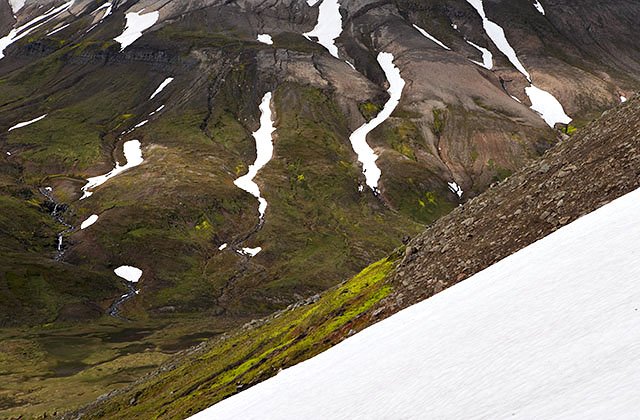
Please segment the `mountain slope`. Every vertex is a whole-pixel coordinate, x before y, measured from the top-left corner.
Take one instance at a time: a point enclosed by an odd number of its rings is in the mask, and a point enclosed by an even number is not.
[[[106,3],[78,1],[27,1],[5,24],[17,27],[0,61],[2,126],[9,127],[46,115],[42,120],[4,134],[2,140],[3,160],[24,167],[19,176],[7,174],[34,198],[41,187],[53,187],[52,198],[67,206],[66,222],[75,228],[56,227],[62,233],[65,269],[96,273],[109,283],[101,294],[80,294],[29,319],[2,313],[3,324],[51,322],[66,314],[71,320],[98,316],[124,290],[112,269],[124,264],[141,267],[140,298],[128,300],[121,310],[130,317],[161,316],[167,312],[261,316],[337,283],[391,250],[405,233],[413,234],[459,204],[460,198],[448,189],[451,182],[461,186],[463,202],[523,166],[557,141],[558,135],[529,107],[528,80],[518,71],[484,25],[472,3],[456,0],[419,5],[407,3],[344,2],[338,11],[343,18],[330,52],[307,35],[320,19],[336,22],[337,16],[320,14],[319,7],[285,1],[269,5],[251,2],[196,1],[184,3],[151,1]],[[638,87],[638,56],[627,21],[640,12],[632,2],[589,11],[594,20],[609,20],[608,28],[598,28],[598,48],[586,37],[573,36],[582,24],[581,14],[568,3],[548,3],[544,16],[525,0],[517,2],[490,2],[485,5],[486,16],[504,27],[507,39],[535,85],[554,94],[578,127]],[[378,196],[371,195],[349,139],[357,128],[380,112],[386,101],[387,76],[375,58],[382,52],[391,53],[405,83],[397,109],[367,138],[382,173]],[[254,160],[253,132],[258,128],[260,97],[273,90],[275,155],[256,178],[269,205],[262,229],[256,229],[257,207],[252,197],[232,184]],[[85,179],[105,173],[121,160],[124,141],[140,140],[144,163],[100,186],[92,197],[78,202]],[[120,36],[137,16],[154,17],[131,43],[119,44]],[[491,51],[492,71],[476,64],[479,52],[468,40]],[[57,296],[76,289],[50,281],[47,286]],[[260,246],[263,251],[250,260],[234,251]],[[101,217],[90,229],[78,230],[81,222],[93,214]],[[413,24],[443,41],[449,51],[424,36]],[[169,77],[173,81],[156,97],[151,94]],[[258,42],[258,34],[270,34],[273,44]],[[46,256],[56,255],[54,233]],[[15,191],[5,191],[6,196],[16,199]],[[625,54],[626,60],[610,60]]]
[[[427,3],[359,0],[338,2],[193,0],[187,1],[0,0],[0,312],[1,372],[5,373],[0,408],[13,415],[34,415],[76,407],[153,371],[174,353],[335,287],[433,224],[447,241],[463,220],[459,206],[540,157],[606,110],[631,97],[640,85],[635,27],[640,5],[630,0],[604,6],[597,2],[544,1],[542,12],[530,1],[433,0]],[[426,252],[417,241],[387,262],[403,262],[381,294],[368,287],[352,301],[325,302],[320,320],[326,325],[312,341],[314,348],[324,349],[348,334],[467,276],[524,245],[499,240],[500,246],[469,259],[471,265],[463,271],[446,251],[435,256],[447,272],[442,278],[419,277],[420,288],[404,282],[401,270],[411,271],[412,256]],[[274,340],[229,356],[241,364],[256,349],[267,351],[276,341],[293,338],[280,329]],[[527,241],[543,236],[568,215],[552,216],[550,212]],[[311,355],[291,345],[289,354],[272,365],[275,370]],[[206,398],[219,399],[236,390],[225,377]],[[122,266],[138,268],[136,283],[117,276]],[[251,368],[244,387],[273,374]],[[257,157],[261,140],[274,147],[269,162]],[[177,413],[194,408],[188,398],[169,407]],[[602,200],[609,199],[635,182],[612,186]],[[250,173],[260,194],[239,187]],[[450,231],[436,221],[452,211]],[[339,314],[350,308],[362,315],[355,320]],[[564,202],[570,217],[586,208],[569,206]],[[269,203],[263,216],[256,195]],[[473,200],[466,210],[482,213]],[[253,135],[275,129],[270,138]]]
[[[562,224],[541,220],[540,216],[559,193],[567,199],[561,217],[568,217],[564,224],[590,212],[615,199],[640,187],[638,172],[640,165],[640,100],[634,99],[613,110],[546,154],[541,161],[530,166],[444,217],[387,260],[394,266],[364,289],[359,281],[350,280],[323,296],[316,302],[303,302],[301,306],[248,325],[242,329],[204,344],[192,353],[181,356],[133,386],[79,411],[89,419],[116,414],[133,416],[152,411],[164,418],[185,417],[276,374],[280,369],[288,367],[308,358],[392,314],[482,270],[557,230]],[[420,247],[426,241],[450,246],[451,252],[432,254],[431,247]],[[461,277],[453,267],[468,260],[460,257],[469,254],[472,263]],[[474,217],[473,233],[464,223],[470,216]],[[529,203],[527,196],[535,197],[543,211]],[[362,273],[378,272],[379,263]],[[561,170],[569,164],[576,166],[574,171]],[[511,216],[509,225],[504,224],[503,214]],[[352,301],[354,290],[360,296]],[[333,296],[345,296],[336,302]],[[386,293],[376,293],[382,287]],[[446,276],[453,280],[445,283]]]
[[[293,419],[448,418],[629,418],[640,403],[637,388],[640,384],[640,362],[637,358],[640,335],[637,327],[640,299],[640,188],[587,215],[438,295],[404,310],[346,340],[329,350],[198,414],[192,419],[261,419],[268,418]]]

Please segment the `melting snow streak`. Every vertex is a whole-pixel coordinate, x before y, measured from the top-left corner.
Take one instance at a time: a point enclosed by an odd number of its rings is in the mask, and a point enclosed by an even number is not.
[[[397,106],[400,100],[405,83],[401,76],[400,71],[393,63],[394,57],[391,53],[382,52],[378,55],[377,59],[385,74],[389,83],[389,87],[388,92],[390,97],[383,109],[379,112],[377,116],[354,131],[349,138],[353,148],[363,166],[363,172],[367,184],[376,194],[381,172],[375,162],[379,158],[367,143],[366,138],[369,132],[370,132],[381,124],[390,116]]]
[[[62,12],[66,10],[73,5],[74,0],[68,2],[63,4],[56,8],[52,9],[40,16],[17,28],[12,29],[8,34],[0,39],[0,59],[4,58],[4,50],[13,43],[26,36],[34,30],[49,22]],[[19,2],[15,3],[19,5]]]
[[[413,27],[421,33],[421,34],[435,43],[446,50],[450,50],[450,48],[430,34],[423,29],[418,26],[414,24],[413,23]]]
[[[506,38],[503,28],[488,19],[483,6],[482,0],[466,0],[470,5],[475,8],[482,19],[484,28],[488,36],[500,51],[506,56],[516,69],[524,75],[532,85],[525,90],[532,103],[531,109],[539,113],[547,124],[553,128],[556,123],[568,124],[572,119],[565,112],[559,101],[551,94],[533,85],[532,80],[530,75],[524,66],[519,60],[515,51]]]
[[[80,200],[87,198],[93,194],[91,190],[105,183],[109,179],[129,169],[139,165],[143,162],[143,159],[141,149],[141,144],[139,140],[131,140],[124,143],[123,148],[123,152],[127,162],[124,166],[120,166],[117,161],[113,170],[106,174],[90,178],[87,180],[87,184],[82,189],[83,195]]]
[[[273,154],[273,149],[272,134],[275,130],[273,124],[270,105],[271,105],[272,92],[268,92],[264,96],[260,105],[261,116],[260,119],[260,128],[252,134],[256,142],[256,159],[254,164],[250,165],[247,174],[235,180],[234,184],[258,199],[260,219],[262,222],[267,206],[267,202],[261,195],[258,185],[253,181],[259,170],[263,168],[270,160]]]
[[[48,115],[44,113],[44,115],[28,121],[19,123],[15,125],[8,129],[8,131],[10,131],[30,125],[39,121],[43,119]]]
[[[308,39],[315,36],[318,40],[318,43],[325,47],[334,57],[338,58],[338,50],[335,44],[335,39],[339,37],[342,32],[342,17],[339,10],[340,6],[338,0],[323,0],[318,9],[318,20],[316,25],[312,31],[302,34]]]
[[[543,15],[545,15],[545,11],[542,5],[539,1],[540,0],[534,0],[534,6],[538,12],[542,14]]]
[[[490,70],[493,68],[493,58],[492,54],[489,50],[474,43],[468,40],[466,40],[467,43],[475,48],[481,52],[483,61],[482,63],[477,61],[471,60],[470,61],[487,69]]]
[[[150,97],[149,100],[151,100],[163,91],[174,79],[173,77],[167,77],[154,92]]]

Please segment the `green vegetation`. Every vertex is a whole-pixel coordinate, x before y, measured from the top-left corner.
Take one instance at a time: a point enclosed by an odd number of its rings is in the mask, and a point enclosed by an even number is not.
[[[183,418],[243,389],[276,374],[280,370],[312,357],[330,347],[349,335],[351,330],[358,330],[362,321],[361,316],[392,291],[391,286],[385,280],[392,269],[396,260],[403,254],[401,249],[390,257],[373,264],[345,283],[328,291],[315,303],[279,313],[254,327],[243,328],[228,337],[212,340],[203,351],[193,356],[184,357],[176,369],[159,373],[149,380],[107,401],[88,413],[88,418],[109,417],[115,415],[130,418],[153,412],[160,418]],[[135,403],[131,403],[133,395]]]
[[[432,113],[433,115],[433,121],[432,130],[435,135],[439,137],[443,134],[445,128],[446,122],[446,110],[437,109],[433,109]]]
[[[358,108],[360,112],[367,122],[373,119],[383,108],[383,106],[372,102],[367,101],[362,103],[358,104]]]

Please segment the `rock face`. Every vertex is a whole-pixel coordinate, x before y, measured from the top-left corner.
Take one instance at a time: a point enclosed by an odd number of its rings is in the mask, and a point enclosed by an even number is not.
[[[580,217],[623,195],[640,187],[640,101],[636,99],[607,112],[601,119],[587,127],[582,132],[549,151],[542,161],[526,168],[445,216],[407,245],[405,256],[391,276],[396,292],[381,304],[376,316],[383,316],[426,298],[472,275]]]

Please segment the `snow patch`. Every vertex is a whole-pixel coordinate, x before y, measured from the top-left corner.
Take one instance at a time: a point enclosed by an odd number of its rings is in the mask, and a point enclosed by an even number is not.
[[[259,34],[257,37],[257,41],[261,42],[268,45],[272,45],[273,43],[273,41],[271,35],[267,34]]]
[[[55,29],[47,34],[46,36],[50,36],[55,34],[65,29],[71,25],[68,23],[67,23],[56,29]]]
[[[104,9],[105,9],[105,13],[104,11],[102,18],[101,16],[100,22],[101,22],[112,13],[113,8],[113,4],[110,2],[108,2],[103,4],[95,10],[98,11]]]
[[[253,257],[259,253],[262,249],[261,247],[251,248],[246,247],[239,250],[237,251],[239,254],[247,256]]]
[[[482,63],[477,61],[471,60],[470,61],[487,69],[490,70],[493,68],[493,58],[492,54],[489,50],[474,43],[468,40],[464,40],[469,44],[478,50],[482,53]]]
[[[396,419],[573,419],[634,418],[640,406],[640,371],[638,318],[640,314],[640,201],[639,189],[585,216],[462,282],[400,312],[368,328],[315,357],[283,371],[276,376],[222,401],[197,415],[192,419]]]
[[[543,15],[545,15],[545,11],[542,5],[539,0],[534,0],[534,6],[538,12],[542,14]]]
[[[224,243],[217,248],[221,251],[227,248],[228,244],[226,243]]]
[[[507,40],[503,28],[487,18],[483,5],[482,0],[466,0],[470,5],[476,9],[482,20],[485,31],[489,37],[499,50],[505,55],[518,71],[522,73],[526,77],[529,82],[531,82],[531,77],[523,65],[519,60],[514,50]]]
[[[93,194],[92,190],[103,184],[109,179],[129,169],[139,165],[143,162],[140,140],[131,140],[124,143],[123,150],[124,155],[127,162],[124,166],[120,166],[118,162],[116,162],[115,167],[107,174],[89,178],[86,184],[82,187],[83,195],[80,200],[87,198]]]
[[[388,92],[390,97],[384,107],[377,115],[377,116],[354,131],[349,138],[353,149],[358,156],[358,160],[362,163],[366,183],[376,194],[378,190],[378,182],[381,176],[381,172],[375,162],[379,157],[368,144],[366,140],[367,134],[380,125],[390,116],[397,106],[401,98],[402,91],[405,85],[405,81],[401,77],[400,70],[393,64],[394,56],[390,53],[382,52],[378,54],[377,59],[384,72],[389,84]]]
[[[13,126],[8,129],[8,132],[12,131],[16,129],[22,128],[42,120],[49,114],[45,114],[41,116],[28,121],[19,123]]]
[[[565,113],[563,108],[559,101],[551,94],[533,85],[532,80],[530,75],[518,58],[516,53],[507,40],[503,28],[488,19],[484,10],[482,0],[466,0],[470,5],[475,8],[482,19],[485,31],[489,37],[496,46],[509,60],[516,69],[524,75],[531,84],[525,91],[532,103],[531,109],[539,113],[548,125],[553,128],[556,123],[561,123],[568,124],[572,119]]]
[[[99,216],[94,214],[93,214],[84,221],[81,224],[81,225],[80,229],[83,230],[94,224],[98,220]]]
[[[143,273],[143,271],[136,267],[123,265],[119,267],[114,270],[115,274],[125,280],[133,283],[137,283],[141,277]]]
[[[450,182],[448,182],[448,186],[451,191],[458,196],[458,199],[461,200],[463,195],[463,191],[461,187],[454,181]]]
[[[25,2],[25,0],[10,0],[8,1],[14,15],[24,6]]]
[[[316,25],[312,31],[303,34],[308,40],[312,37],[317,38],[317,42],[328,50],[331,55],[338,58],[338,50],[335,44],[335,39],[341,35],[342,31],[342,17],[339,10],[341,4],[336,0],[323,0],[318,10],[318,20]]]
[[[526,93],[530,99],[532,104],[531,109],[539,113],[548,125],[553,128],[557,122],[558,123],[569,124],[573,119],[566,114],[560,102],[551,94],[533,85],[530,86],[525,88]]]
[[[33,19],[20,27],[11,29],[9,33],[0,39],[0,59],[4,58],[4,52],[7,47],[13,43],[26,36],[33,31],[54,19],[59,14],[71,7],[75,1],[72,0],[48,11],[44,14]]]
[[[121,51],[122,51],[142,36],[144,31],[152,27],[159,19],[159,13],[158,11],[142,14],[142,10],[138,12],[131,12],[126,14],[126,24],[123,33],[114,39],[117,42],[121,44]]]
[[[450,50],[450,48],[430,34],[425,30],[417,25],[413,24],[413,27],[421,33],[421,34],[435,43],[446,50]]]
[[[255,163],[249,166],[247,174],[235,180],[234,184],[258,199],[259,207],[260,220],[264,220],[264,216],[267,206],[267,202],[261,195],[259,187],[253,180],[259,171],[270,161],[273,154],[273,147],[272,134],[275,130],[273,123],[270,105],[273,93],[269,92],[265,94],[259,107],[261,112],[260,123],[259,129],[253,134],[256,144],[256,158]]]
[[[624,96],[620,96],[620,101],[621,103],[625,103],[627,100],[628,99]]]
[[[174,79],[173,77],[168,77],[163,81],[153,93],[150,97],[149,100],[153,99],[163,91]]]

